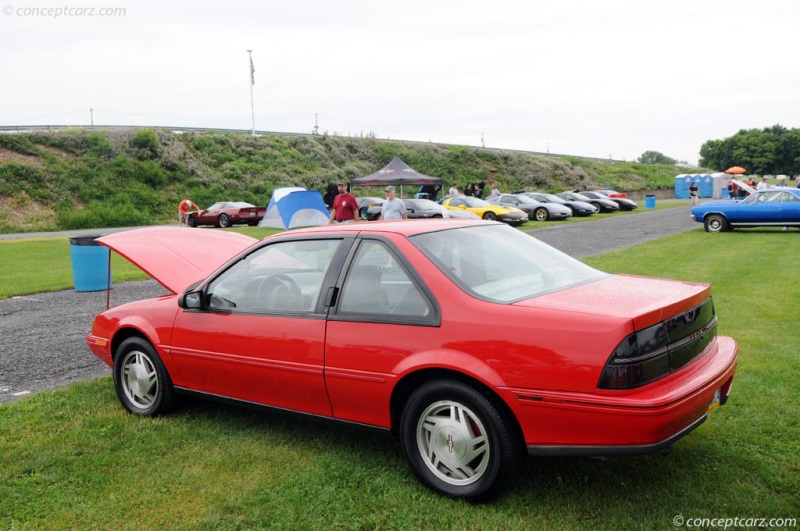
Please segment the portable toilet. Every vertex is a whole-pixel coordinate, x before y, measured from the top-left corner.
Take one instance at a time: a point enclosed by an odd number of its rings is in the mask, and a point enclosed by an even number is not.
[[[713,197],[713,182],[712,175],[708,174],[701,175],[697,175],[695,181],[697,185],[699,192],[699,198],[709,198]]]
[[[724,199],[729,197],[727,187],[731,177],[729,174],[723,173],[715,173],[711,175],[712,179],[712,193],[711,197],[715,199]]]

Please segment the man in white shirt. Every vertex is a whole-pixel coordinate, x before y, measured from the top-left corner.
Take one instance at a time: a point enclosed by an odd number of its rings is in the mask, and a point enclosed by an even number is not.
[[[767,181],[766,177],[762,177],[762,180],[757,184],[756,189],[759,190],[764,190],[768,188],[769,187]]]
[[[449,190],[449,196],[451,197],[455,197],[459,195],[459,193],[458,189],[454,183]]]
[[[396,191],[394,186],[386,186],[385,190],[386,196],[386,200],[382,206],[381,214],[379,218],[381,220],[396,220],[407,219],[407,211],[405,205],[402,200],[396,198]]]

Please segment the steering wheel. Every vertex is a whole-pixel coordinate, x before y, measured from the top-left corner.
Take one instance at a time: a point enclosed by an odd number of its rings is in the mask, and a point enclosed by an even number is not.
[[[284,309],[288,310],[297,308],[300,305],[302,296],[301,291],[297,283],[288,276],[281,273],[277,273],[264,278],[260,283],[256,291],[260,307],[267,309]]]

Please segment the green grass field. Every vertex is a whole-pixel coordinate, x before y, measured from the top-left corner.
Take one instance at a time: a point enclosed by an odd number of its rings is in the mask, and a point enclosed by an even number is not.
[[[88,381],[0,406],[0,529],[127,528],[244,529],[248,528],[311,529],[675,529],[674,518],[797,518],[800,526],[800,328],[796,322],[800,298],[798,278],[798,233],[763,230],[710,234],[697,230],[583,260],[605,271],[712,283],[720,334],[733,336],[739,343],[740,363],[729,403],[711,414],[710,419],[676,445],[673,454],[599,460],[587,458],[531,458],[517,485],[491,504],[471,505],[432,494],[417,482],[406,466],[394,438],[194,400],[169,416],[152,419],[128,415],[118,403],[110,378]]]

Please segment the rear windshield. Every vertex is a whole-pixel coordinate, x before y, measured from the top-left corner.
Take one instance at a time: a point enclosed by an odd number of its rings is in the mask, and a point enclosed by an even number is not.
[[[511,303],[603,278],[609,275],[586,265],[524,233],[504,225],[487,224],[420,234],[411,237],[411,241],[463,290],[477,298],[500,303]]]

